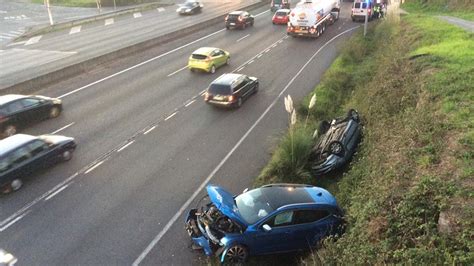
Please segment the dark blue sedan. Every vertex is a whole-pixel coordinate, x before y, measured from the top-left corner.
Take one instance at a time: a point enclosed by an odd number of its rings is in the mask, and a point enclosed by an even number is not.
[[[206,186],[210,202],[199,209],[191,209],[186,217],[185,228],[192,239],[194,248],[201,248],[207,256],[215,255],[220,257],[221,262],[244,262],[248,256],[295,251],[308,249],[315,245],[326,236],[340,232],[343,224],[342,212],[338,206],[335,198],[327,191],[321,188],[308,185],[288,184],[273,184],[254,189],[235,197],[221,187],[212,185]]]

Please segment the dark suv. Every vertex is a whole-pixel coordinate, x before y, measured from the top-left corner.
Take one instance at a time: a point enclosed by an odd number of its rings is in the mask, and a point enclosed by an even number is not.
[[[317,144],[313,147],[310,159],[312,163],[312,171],[314,175],[318,175],[327,173],[346,164],[350,160],[356,149],[361,137],[361,128],[359,115],[357,111],[353,109],[348,111],[347,116],[334,119],[329,123],[328,121],[322,121],[317,132],[319,137]]]
[[[254,17],[247,12],[245,11],[234,11],[230,13],[225,17],[226,29],[235,28],[240,28],[245,29],[247,25],[253,26],[254,22]]]
[[[38,170],[54,164],[60,161],[67,161],[72,158],[72,154],[76,147],[76,144],[73,138],[57,135],[44,135],[36,137],[24,134],[17,134],[0,141],[0,192],[6,193],[20,188],[22,184],[21,178],[31,174]]]
[[[251,77],[241,74],[230,73],[232,74],[224,74],[212,82],[205,93],[204,98],[205,102],[218,106],[229,107],[240,107],[245,99],[254,93],[258,91],[259,84],[258,79],[254,77]]]
[[[32,123],[48,118],[55,118],[62,112],[62,103],[60,99],[46,97],[44,96],[30,96],[9,94],[9,95],[0,96],[0,136],[7,137],[16,133],[18,129]]]

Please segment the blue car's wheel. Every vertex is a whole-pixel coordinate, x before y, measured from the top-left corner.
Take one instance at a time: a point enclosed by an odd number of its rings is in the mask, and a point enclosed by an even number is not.
[[[225,259],[226,262],[235,263],[242,263],[246,261],[248,256],[248,251],[244,246],[240,245],[235,245],[228,249],[228,250],[226,254]]]

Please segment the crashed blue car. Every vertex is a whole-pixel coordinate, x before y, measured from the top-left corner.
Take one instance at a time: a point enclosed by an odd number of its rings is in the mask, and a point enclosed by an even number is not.
[[[310,185],[290,184],[272,184],[251,190],[237,196],[233,195],[222,188],[214,185],[207,185],[207,191],[210,202],[199,208],[190,210],[185,221],[185,227],[193,242],[193,248],[203,250],[206,255],[219,257],[221,262],[242,263],[249,257],[247,256],[297,251],[311,248],[326,236],[339,233],[343,230],[343,214],[334,197],[324,189]]]

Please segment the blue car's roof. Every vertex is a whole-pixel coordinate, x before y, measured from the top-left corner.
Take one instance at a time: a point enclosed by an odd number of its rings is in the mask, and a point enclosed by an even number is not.
[[[0,157],[4,155],[14,149],[22,145],[35,139],[37,139],[37,137],[25,134],[18,134],[11,136],[2,140],[0,140]]]

